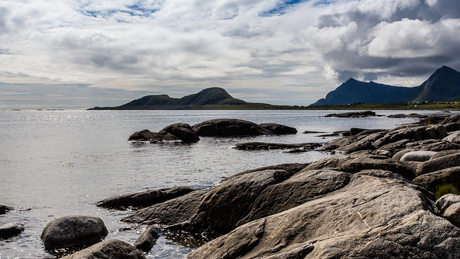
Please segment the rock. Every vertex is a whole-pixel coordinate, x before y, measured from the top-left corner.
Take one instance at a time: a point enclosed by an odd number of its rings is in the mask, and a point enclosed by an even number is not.
[[[460,167],[453,167],[417,176],[412,182],[415,184],[420,186],[434,193],[438,187],[444,184],[451,184],[460,191]]]
[[[207,191],[197,190],[174,199],[145,208],[141,209],[122,219],[123,222],[135,223],[151,225],[159,225],[159,227],[166,227],[172,225],[181,223],[190,219],[190,217],[194,215],[203,198]]]
[[[455,203],[450,206],[443,212],[442,216],[448,220],[454,225],[458,227],[460,227],[460,203]]]
[[[434,140],[425,140],[417,142],[411,143],[406,144],[406,147],[424,151],[435,151],[437,152],[447,150],[451,150],[460,149],[460,145],[456,143],[453,143],[441,140],[436,140],[432,139]]]
[[[169,133],[175,136],[181,140],[185,143],[194,143],[199,141],[200,139],[199,137],[189,124],[181,123],[177,123],[168,126],[162,129],[159,133],[159,134],[163,134],[165,132]]]
[[[401,181],[405,181],[407,182],[408,180],[399,174],[391,172],[391,171],[376,169],[370,169],[366,170],[363,170],[355,174],[356,175],[363,175],[376,177],[385,178],[396,179]]]
[[[129,259],[145,259],[144,255],[138,249],[131,245],[122,241],[113,239],[101,242],[94,245],[85,249],[75,253],[61,258],[62,259],[114,259],[118,258]]]
[[[233,229],[238,222],[246,216],[255,200],[266,187],[279,183],[290,177],[289,173],[283,170],[267,170],[263,171],[244,174],[234,178],[230,181],[225,181],[221,184],[208,191],[198,208],[197,213],[190,218],[190,231],[193,233],[202,233],[206,236],[213,237],[228,232]]]
[[[210,120],[192,126],[193,130],[200,136],[218,136],[222,137],[241,136],[252,136],[274,134],[273,132],[263,128],[256,124],[251,122],[242,120],[234,119],[216,119]]]
[[[273,123],[262,123],[264,124],[259,124],[259,126],[269,131],[274,132],[274,134],[282,135],[287,134],[296,134],[298,129],[284,125]]]
[[[452,132],[460,130],[460,124],[458,123],[446,123],[448,124],[443,124],[446,128],[447,132]]]
[[[285,164],[281,164],[253,169],[241,172],[233,175],[222,180],[222,182],[228,181],[240,176],[243,175],[250,173],[263,171],[268,170],[283,170],[287,172],[288,172],[289,177],[299,172],[303,169],[309,165],[310,164],[294,163],[289,163]]]
[[[205,244],[187,255],[186,259],[205,258],[310,258],[457,258],[460,244],[460,230],[445,219],[435,215],[430,211],[433,205],[416,187],[409,183],[395,179],[360,175],[353,175],[348,185],[321,198],[309,201],[289,210],[246,223],[231,232]]]
[[[337,114],[335,113],[326,115],[323,117],[329,117],[346,118],[356,118],[374,116],[378,116],[374,113],[376,112],[368,111],[364,111],[362,112],[353,112],[341,113]]]
[[[302,133],[304,134],[315,134],[324,133],[326,132],[316,131],[309,131],[307,130]]]
[[[432,156],[430,160],[433,160],[444,156],[460,153],[460,149],[455,149],[451,150],[445,150],[438,152],[433,156]]]
[[[184,195],[193,191],[193,189],[183,186],[178,187],[174,187],[157,190],[150,190],[142,192],[129,194],[120,195],[109,198],[99,201],[96,205],[100,207],[123,210],[123,209],[140,208],[146,207],[172,199],[180,196]]]
[[[412,113],[407,113],[405,114],[396,114],[386,116],[389,118],[426,118],[429,116],[420,114]]]
[[[405,154],[409,152],[414,151],[413,149],[404,149],[400,151],[399,151],[395,154],[393,155],[392,159],[396,161],[400,161],[401,157]]]
[[[45,246],[45,249],[49,250],[57,248],[71,247],[73,246],[93,244],[102,240],[108,233],[108,231],[103,222],[100,218],[87,216],[66,216],[54,220],[48,223],[41,234],[41,238]]]
[[[457,143],[460,142],[460,131],[457,130],[457,131],[450,132],[447,136],[442,139],[445,141]]]
[[[356,173],[368,169],[376,169],[387,170],[402,175],[405,179],[411,180],[415,178],[412,172],[406,168],[403,164],[390,158],[378,156],[374,156],[362,156],[345,161],[340,167],[343,171],[351,173]]]
[[[313,170],[326,169],[330,169],[341,170],[341,167],[343,163],[355,157],[347,156],[340,156],[336,157],[324,158],[314,162],[305,167],[305,170]]]
[[[258,219],[284,211],[295,207],[308,201],[322,197],[331,192],[341,188],[348,184],[351,175],[344,172],[329,170],[302,170],[302,171],[283,182],[265,188],[256,199],[248,215],[237,223],[236,226],[239,226],[251,221]]]
[[[456,203],[459,203],[460,201],[460,195],[456,195],[451,193],[448,193],[439,198],[436,202],[436,206],[439,210],[441,214],[450,206]]]
[[[23,224],[16,222],[12,223],[10,223],[1,225],[0,228],[0,239],[7,239],[16,236],[20,234],[24,231],[24,227]]]
[[[236,144],[234,148],[238,150],[274,150],[295,149],[302,149],[307,151],[310,150],[314,149],[321,146],[322,145],[318,143],[314,143],[292,144],[286,144],[274,143],[252,142],[247,142],[249,143],[244,143]]]
[[[363,150],[373,149],[372,145],[376,140],[381,138],[386,133],[382,132],[378,132],[373,134],[368,135],[360,136],[354,140],[354,141],[349,144],[338,147],[336,150],[345,152],[346,153],[350,153],[358,151]]]
[[[1,205],[0,203],[0,215],[3,214],[4,214],[9,211],[13,210],[13,208],[5,205]]]
[[[414,161],[423,162],[428,160],[438,152],[430,151],[412,151],[405,154],[401,157],[400,161]]]
[[[144,130],[142,131],[136,132],[131,135],[128,140],[129,141],[140,141],[145,142],[147,141],[153,143],[162,143],[171,142],[178,143],[183,141],[179,138],[171,134],[166,132],[158,133],[152,132],[148,130]]]
[[[379,150],[384,150],[388,151],[392,154],[396,153],[404,149],[408,143],[412,142],[411,140],[407,139],[402,139],[395,142],[390,143],[386,144],[379,148]]]
[[[460,166],[460,153],[449,155],[446,156],[424,162],[419,165],[416,172],[416,176],[418,176],[432,172],[452,167]]]
[[[438,139],[442,139],[447,136],[447,130],[445,126],[441,125],[436,125],[432,127],[435,129],[436,134],[436,138]]]
[[[362,132],[367,130],[368,129],[356,128],[351,128],[350,131],[350,135],[356,135]]]
[[[133,245],[138,249],[145,252],[149,252],[152,248],[160,236],[159,235],[153,228],[147,228],[136,240]]]

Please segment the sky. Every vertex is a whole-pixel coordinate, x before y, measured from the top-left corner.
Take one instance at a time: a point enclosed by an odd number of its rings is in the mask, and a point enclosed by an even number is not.
[[[460,1],[456,0],[143,0],[0,0],[0,109],[33,109],[50,108],[79,109],[97,106],[116,106],[149,94],[166,94],[177,99],[209,87],[222,87],[234,97],[250,102],[290,105],[310,105],[350,78],[400,86],[412,87],[420,85],[438,68],[445,65],[460,71]]]

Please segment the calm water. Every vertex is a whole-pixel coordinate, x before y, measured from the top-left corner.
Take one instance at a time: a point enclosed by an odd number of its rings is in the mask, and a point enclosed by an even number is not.
[[[130,226],[118,220],[132,212],[100,209],[94,205],[97,201],[114,195],[182,185],[200,189],[210,188],[223,178],[245,170],[282,163],[309,162],[328,156],[315,151],[297,154],[288,154],[277,151],[250,152],[231,149],[234,144],[249,141],[288,143],[321,142],[328,141],[311,134],[301,134],[306,130],[329,132],[357,127],[368,128],[389,128],[415,120],[382,118],[342,119],[320,117],[334,111],[0,111],[0,204],[15,207],[15,211],[0,216],[0,223],[21,222],[25,225],[25,231],[18,237],[5,241],[0,241],[0,258],[34,258],[53,257],[44,250],[40,235],[47,223],[53,219],[68,215],[90,215],[102,218],[110,232],[107,238],[116,238],[132,244],[142,231],[141,227],[130,230],[119,230]],[[274,122],[296,127],[300,133],[289,136],[265,136],[250,138],[202,138],[198,143],[190,145],[157,145],[151,144],[137,145],[126,142],[133,132],[145,129],[157,131],[170,124],[180,122],[194,124],[214,118],[234,118],[247,120],[257,123]],[[152,250],[146,256],[150,258],[181,258],[191,250],[162,236]],[[403,112],[377,112],[385,115]]]

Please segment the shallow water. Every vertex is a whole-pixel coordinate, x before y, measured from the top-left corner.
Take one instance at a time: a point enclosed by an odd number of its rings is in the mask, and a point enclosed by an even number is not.
[[[305,163],[314,161],[329,155],[314,151],[303,153],[290,154],[277,151],[241,151],[230,148],[237,143],[252,141],[287,143],[325,142],[331,139],[318,138],[316,134],[301,134],[306,130],[328,132],[348,130],[352,127],[369,128],[392,128],[403,123],[412,122],[416,119],[393,119],[382,117],[351,119],[325,118],[320,117],[335,111],[0,111],[0,204],[15,207],[15,211],[0,216],[0,225],[11,222],[22,222],[25,226],[25,231],[17,237],[0,242],[0,258],[33,258],[54,257],[44,250],[40,235],[47,223],[55,218],[70,215],[90,215],[102,218],[110,232],[107,239],[116,238],[132,244],[142,231],[142,226],[134,226],[118,221],[123,217],[133,212],[101,209],[95,206],[95,202],[115,195],[182,185],[200,189],[210,188],[224,178],[239,172],[264,166],[286,163]],[[265,136],[246,138],[202,138],[197,144],[181,145],[132,144],[126,140],[133,132],[145,129],[157,131],[168,125],[179,122],[193,124],[216,118],[237,118],[259,123],[274,122],[296,127],[299,134],[286,136]],[[151,258],[180,258],[192,250],[162,236],[146,257]],[[405,113],[404,111],[378,111],[383,115]]]

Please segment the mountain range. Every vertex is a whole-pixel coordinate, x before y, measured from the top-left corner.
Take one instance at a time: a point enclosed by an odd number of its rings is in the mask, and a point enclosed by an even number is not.
[[[386,103],[409,102],[438,101],[460,101],[460,73],[454,69],[444,66],[435,71],[428,79],[419,86],[415,87],[402,87],[380,84],[371,81],[369,83],[358,81],[352,78],[342,84],[334,90],[328,93],[325,98],[321,99],[311,105],[340,105],[352,103]]]

